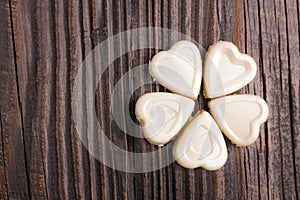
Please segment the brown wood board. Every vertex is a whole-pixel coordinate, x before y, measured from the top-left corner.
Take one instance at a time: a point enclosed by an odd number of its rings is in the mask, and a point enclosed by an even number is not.
[[[60,0],[1,0],[0,5],[0,56],[1,60],[0,75],[0,199],[298,199],[300,195],[300,71],[300,2],[296,0],[278,0],[270,1],[248,0],[211,0],[207,1],[153,0],[128,1],[76,0],[65,1]],[[267,123],[262,126],[259,139],[250,147],[237,147],[226,140],[228,151],[228,161],[221,170],[211,172],[201,169],[187,170],[175,163],[154,172],[142,173],[127,173],[105,166],[90,154],[81,142],[72,119],[71,97],[73,84],[80,64],[95,46],[115,34],[139,27],[162,27],[178,31],[189,36],[206,49],[215,42],[221,40],[232,41],[243,52],[253,56],[258,65],[258,72],[253,82],[238,92],[259,95],[268,102],[270,113]],[[126,134],[118,128],[111,115],[112,106],[110,101],[112,88],[124,74],[138,65],[148,63],[152,56],[161,49],[153,48],[133,51],[117,59],[104,74],[96,92],[96,110],[99,122],[112,142],[125,150],[139,152],[156,151],[157,147],[149,144],[146,140],[134,138]],[[144,85],[134,93],[136,98],[148,92],[167,90],[157,84]],[[138,77],[132,77],[132,86],[146,82],[146,71],[141,71]],[[199,107],[207,109],[206,102],[201,94],[198,99]],[[124,106],[124,94],[120,93],[120,105]],[[135,41],[139,42],[144,36],[140,36]],[[126,45],[137,45],[129,41]],[[126,120],[121,125],[126,128]],[[134,106],[133,99],[130,107]]]

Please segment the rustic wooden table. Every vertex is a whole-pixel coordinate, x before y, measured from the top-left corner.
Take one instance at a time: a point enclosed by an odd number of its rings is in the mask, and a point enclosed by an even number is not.
[[[42,0],[0,0],[0,64],[0,199],[159,199],[298,199],[300,195],[300,88],[299,80],[300,59],[300,2],[296,0],[278,0],[270,1],[248,0],[212,0],[208,1],[152,0],[129,1],[75,0],[66,1]],[[270,110],[268,122],[261,129],[260,136],[256,143],[248,147],[237,147],[226,140],[228,151],[228,161],[222,169],[214,172],[209,172],[203,169],[187,170],[175,163],[156,171],[147,173],[125,173],[103,165],[88,152],[79,139],[71,114],[71,91],[79,65],[93,48],[112,35],[134,28],[148,26],[163,27],[178,31],[189,36],[205,48],[219,40],[233,41],[240,50],[253,56],[258,64],[258,72],[254,81],[238,92],[260,95],[268,102]],[[159,49],[153,48],[133,51],[118,59],[103,76],[101,83],[98,87],[96,101],[99,120],[108,132],[110,140],[125,150],[140,152],[157,150],[145,140],[132,137],[117,129],[111,116],[110,91],[123,74],[138,65],[146,63]],[[135,92],[136,97],[151,91],[166,91],[160,86],[153,84],[142,87]],[[198,100],[200,107],[207,108],[201,94]],[[132,78],[144,82],[144,75],[142,71],[139,77]]]

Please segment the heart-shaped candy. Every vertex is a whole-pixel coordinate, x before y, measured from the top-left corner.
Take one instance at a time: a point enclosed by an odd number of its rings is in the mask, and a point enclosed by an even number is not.
[[[209,113],[205,111],[201,111],[187,124],[180,134],[175,143],[173,149],[173,155],[178,163],[183,166],[187,168],[193,168],[202,167],[208,170],[216,170],[222,167],[225,163],[227,159],[227,150],[224,138],[218,126],[214,120]]]
[[[215,99],[209,102],[208,106],[209,106],[211,113],[222,130],[225,135],[235,144],[242,146],[246,146],[252,144],[258,138],[259,134],[260,125],[266,121],[268,116],[268,107],[266,102],[261,98],[257,96],[251,95],[233,95]]]
[[[204,65],[204,93],[205,97],[212,98],[223,96],[234,92],[240,89],[246,85],[253,80],[256,74],[257,68],[256,64],[253,58],[248,55],[240,53],[237,47],[233,44],[229,42],[220,41],[209,47],[206,57]]]
[[[202,75],[202,65],[201,56],[199,50],[196,45],[191,42],[183,40],[175,43],[168,51],[162,51],[156,54],[150,62],[150,72],[153,77],[162,85],[168,89],[173,92],[193,99],[197,99],[200,90]]]
[[[136,109],[135,111],[137,119],[142,123],[142,130],[145,137],[150,143],[162,146],[172,140],[181,129],[187,121],[191,115],[195,106],[195,102],[192,100],[183,96],[170,93],[156,92],[158,93],[150,93],[146,94],[139,98],[136,104]]]

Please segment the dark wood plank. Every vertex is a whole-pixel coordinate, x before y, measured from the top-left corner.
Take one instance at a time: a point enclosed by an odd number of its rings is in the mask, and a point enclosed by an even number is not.
[[[144,0],[140,1],[82,0],[63,1],[43,0],[34,1],[6,0],[0,2],[1,31],[0,109],[0,199],[168,199],[298,199],[300,194],[300,144],[300,60],[300,4],[298,0],[275,0],[270,2],[251,0],[222,0],[198,1]],[[222,169],[214,172],[209,172],[202,169],[187,170],[175,163],[153,172],[135,174],[122,172],[114,169],[114,164],[120,162],[130,167],[140,163],[130,163],[127,155],[121,160],[113,154],[105,155],[99,147],[105,147],[103,136],[93,135],[93,147],[101,156],[109,156],[113,161],[112,168],[104,165],[91,155],[81,142],[72,118],[71,101],[72,90],[77,72],[81,69],[83,75],[81,85],[85,93],[82,100],[86,103],[93,88],[94,74],[78,67],[91,50],[109,37],[127,30],[146,26],[163,27],[178,31],[191,37],[206,49],[210,45],[219,40],[233,41],[241,51],[253,56],[258,65],[258,71],[254,81],[236,93],[247,93],[262,96],[269,103],[270,113],[268,122],[261,127],[260,138],[250,147],[237,147],[226,140],[228,151],[228,161]],[[113,144],[128,151],[141,152],[156,151],[158,148],[144,140],[130,136],[126,133],[130,119],[125,119],[118,126],[112,116],[111,94],[115,85],[123,75],[137,66],[148,62],[160,49],[156,48],[132,51],[116,60],[108,69],[97,86],[96,99],[97,115],[100,124]],[[136,38],[129,36],[123,44],[127,48],[138,47],[143,39],[154,41],[155,47],[160,46],[155,35],[140,35]],[[148,72],[140,70],[139,75],[131,76],[131,80],[125,85],[131,88],[141,85],[148,81]],[[135,97],[151,91],[167,91],[158,84],[151,84],[139,88],[135,93]],[[110,60],[121,47],[114,44],[107,49],[105,59]],[[121,108],[125,108],[125,92],[119,91],[117,103]],[[91,112],[87,103],[82,109],[82,120],[86,120]],[[197,109],[207,109],[206,102],[200,93]],[[162,40],[163,46],[169,47],[176,36]],[[160,154],[159,159],[170,159],[167,155]],[[96,129],[96,121],[87,123]],[[146,161],[143,166],[151,165],[153,161]]]
[[[8,1],[1,1],[0,6],[0,16],[1,22],[0,41],[1,47],[0,51],[1,63],[0,78],[1,82],[0,87],[0,94],[1,138],[1,153],[0,157],[1,165],[1,181],[0,199],[30,199],[31,196],[29,178],[29,172],[31,172],[26,160],[24,126],[22,118],[22,105],[20,101],[19,90],[19,85],[21,85],[18,78],[16,56],[15,48],[14,21],[12,17],[12,13],[15,8],[15,5]]]

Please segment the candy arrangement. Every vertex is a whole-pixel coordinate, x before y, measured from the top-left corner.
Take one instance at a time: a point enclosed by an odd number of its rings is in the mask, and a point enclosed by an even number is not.
[[[166,144],[177,136],[173,149],[173,155],[177,162],[184,167],[189,168],[194,168],[201,167],[208,170],[216,170],[222,167],[225,163],[227,159],[227,149],[225,141],[221,131],[235,144],[241,146],[246,146],[254,143],[259,136],[260,125],[266,121],[268,116],[268,107],[266,102],[260,97],[253,95],[232,95],[231,93],[235,92],[245,86],[254,79],[257,69],[254,59],[248,55],[240,53],[236,46],[229,42],[220,41],[209,47],[204,63],[203,78],[204,92],[204,96],[210,99],[208,105],[210,113],[201,109],[195,116],[191,117],[195,104],[194,100],[197,99],[200,91],[202,78],[202,62],[200,52],[196,45],[188,41],[178,41],[168,50],[157,53],[150,62],[150,72],[157,82],[174,93],[158,92],[146,94],[139,98],[136,104],[136,113],[137,119],[142,123],[142,130],[145,137],[150,143],[161,146]]]

